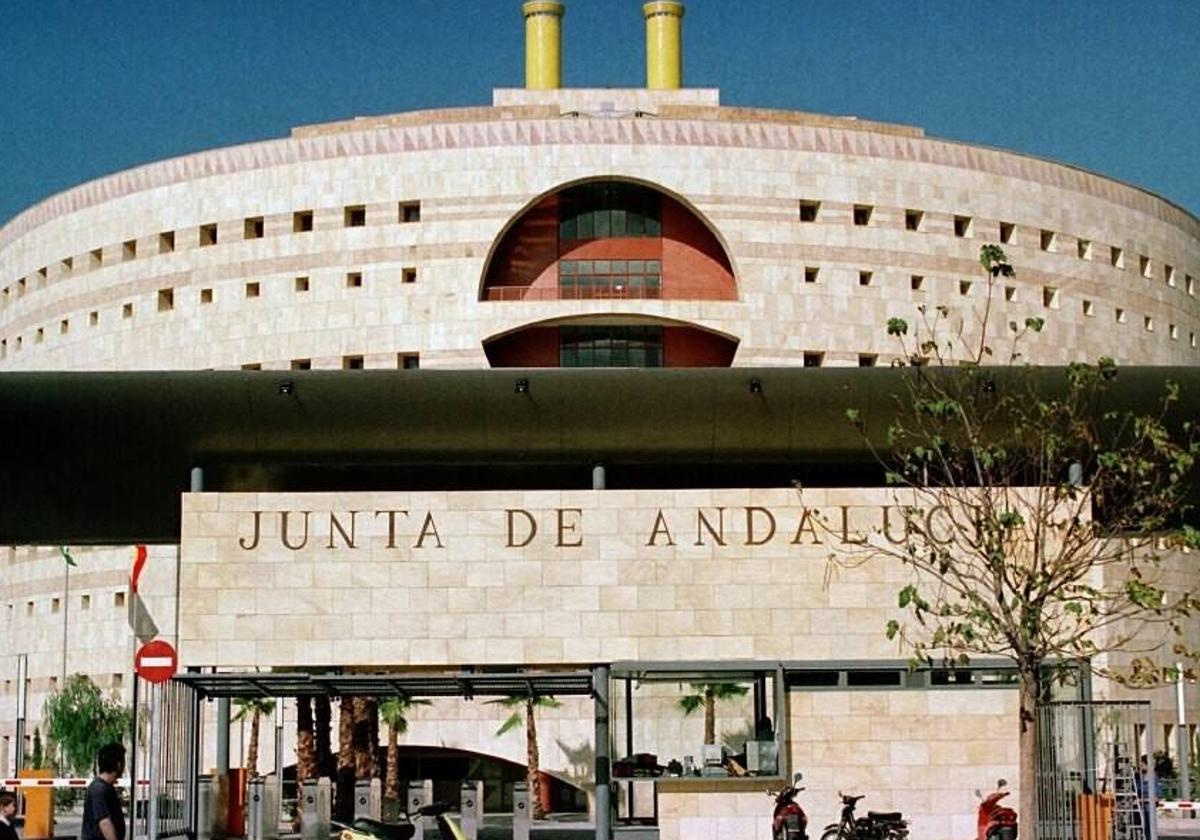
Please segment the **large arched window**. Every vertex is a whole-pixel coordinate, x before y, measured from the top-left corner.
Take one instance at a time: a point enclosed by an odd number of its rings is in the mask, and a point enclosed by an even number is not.
[[[484,351],[492,368],[511,367],[727,367],[732,363],[738,344],[736,339],[682,322],[643,317],[627,318],[609,315],[597,317],[580,317],[533,324],[484,341]]]
[[[731,262],[711,229],[696,212],[662,191],[643,184],[613,180],[598,180],[576,184],[543,196],[510,225],[497,244],[486,267],[481,296],[484,301],[617,299],[734,300],[737,295]]]

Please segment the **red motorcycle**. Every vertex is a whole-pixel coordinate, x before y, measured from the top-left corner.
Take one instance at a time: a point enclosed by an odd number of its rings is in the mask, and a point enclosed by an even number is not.
[[[798,785],[803,778],[801,773],[796,773],[793,777],[792,784],[776,793],[767,793],[775,797],[772,826],[772,840],[807,840],[807,817],[804,811],[795,801],[796,794],[806,789]]]
[[[1010,807],[1000,804],[1000,800],[1009,795],[1010,791],[1006,789],[1007,783],[1003,778],[997,781],[997,790],[985,798],[979,790],[975,791],[976,796],[981,799],[978,810],[977,821],[977,840],[1016,840],[1018,833],[1018,820],[1016,811]]]

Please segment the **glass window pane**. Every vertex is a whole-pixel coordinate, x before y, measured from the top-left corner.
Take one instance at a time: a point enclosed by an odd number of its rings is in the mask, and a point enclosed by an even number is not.
[[[561,225],[560,236],[562,240],[574,240],[576,237],[577,226],[575,216],[564,218]]]
[[[608,274],[612,272],[610,261],[606,260],[598,260],[594,261],[594,267],[593,269],[596,274]]]
[[[577,265],[577,261],[560,261],[560,275],[574,275]]]
[[[593,263],[589,260],[581,260],[577,262],[577,268],[576,273],[581,274],[589,274],[593,272]]]
[[[646,262],[646,272],[653,274],[661,274],[661,261],[657,260],[650,260]]]
[[[630,260],[627,264],[628,273],[633,274],[639,274],[645,272],[645,261],[641,260]]]
[[[611,234],[611,212],[605,208],[594,213],[594,224],[595,228],[594,233],[595,238],[608,238]]]
[[[645,234],[649,237],[661,237],[661,225],[658,219],[647,215],[645,227]]]
[[[624,209],[613,208],[611,216],[611,235],[614,237],[622,237],[626,235],[626,213]]]
[[[635,210],[631,210],[627,213],[626,222],[627,235],[632,236],[644,236],[646,232],[645,227],[645,218],[643,214]]]
[[[593,220],[593,214],[589,212],[581,212],[577,218],[577,239],[588,239],[593,238],[594,233]]]

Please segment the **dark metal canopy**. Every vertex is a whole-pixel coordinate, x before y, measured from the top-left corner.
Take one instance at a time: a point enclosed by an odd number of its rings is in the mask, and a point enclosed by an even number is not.
[[[468,700],[483,697],[592,695],[593,691],[593,675],[587,671],[551,671],[544,672],[482,673],[468,672],[449,674],[420,672],[398,673],[311,674],[295,672],[243,673],[184,673],[176,675],[175,680],[196,689],[204,698],[219,698],[345,696],[371,696],[378,697],[405,696],[413,698],[460,697]]]
[[[792,480],[866,487],[880,480],[880,469],[860,435],[845,419],[846,408],[858,408],[871,429],[882,431],[896,410],[903,368],[732,368],[728,369],[389,371],[0,373],[0,543],[109,544],[178,541],[181,493],[188,491],[191,468],[203,467],[207,491],[267,491],[560,488],[589,487],[593,463],[606,464],[610,487],[786,486]],[[1168,379],[1183,386],[1177,416],[1200,418],[1200,368],[1122,368],[1106,395],[1105,407],[1150,408],[1160,402]],[[995,368],[997,387],[1030,375],[1049,389],[1062,386],[1063,369]]]

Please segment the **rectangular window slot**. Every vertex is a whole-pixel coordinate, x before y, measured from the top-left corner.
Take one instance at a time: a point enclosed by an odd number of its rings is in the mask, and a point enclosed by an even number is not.
[[[415,283],[417,279],[417,269],[414,267],[407,267],[402,269],[401,274],[401,282],[405,284]]]
[[[1123,308],[1117,307],[1114,311],[1114,317],[1116,322],[1122,324],[1126,322],[1126,313]]]
[[[363,284],[362,272],[350,272],[346,274],[346,288],[361,288]]]
[[[42,267],[38,269],[37,274],[40,286],[44,286],[48,280],[48,274],[49,270],[48,267]]]
[[[259,281],[250,281],[245,284],[245,294],[246,298],[258,298],[261,294],[261,287]]]
[[[1090,260],[1091,258],[1092,245],[1090,240],[1082,239],[1077,240],[1077,255],[1079,259]]]
[[[398,369],[411,370],[419,369],[420,365],[419,353],[411,352],[413,353],[398,353],[397,364]]]
[[[19,352],[22,348],[23,342],[23,337],[18,335],[15,340],[15,351]]]
[[[0,339],[0,358],[6,357],[7,353],[7,339]]]
[[[118,689],[123,687],[123,674],[119,672],[115,672],[111,674],[111,688]]]
[[[1089,300],[1085,300],[1082,302],[1083,314],[1086,317],[1094,317],[1095,314],[1093,301]]]
[[[809,351],[803,352],[803,366],[807,368],[814,367],[821,367],[823,364],[824,356],[824,352]]]
[[[869,271],[860,271],[858,277],[858,282],[860,286],[866,287],[872,285],[873,273]]]
[[[1195,281],[1192,275],[1185,275],[1185,293],[1190,296],[1195,296]]]
[[[1169,324],[1168,331],[1170,340],[1178,340],[1178,330],[1177,325],[1173,324]]]
[[[1194,331],[1189,331],[1189,344],[1191,348],[1195,349],[1197,346],[1197,339],[1196,335]]]
[[[264,237],[265,229],[264,217],[259,217],[249,217],[244,220],[244,238],[248,240],[253,239],[260,239]]]
[[[174,294],[171,288],[158,290],[157,299],[157,308],[159,312],[171,311],[174,307]]]
[[[1055,242],[1055,233],[1052,231],[1042,229],[1040,236],[1040,246],[1042,251],[1049,252],[1053,250]]]
[[[923,211],[911,209],[905,210],[905,226],[907,231],[920,231],[922,226],[924,215]]]
[[[1124,252],[1122,248],[1113,245],[1110,250],[1110,262],[1111,266],[1119,269],[1124,268]]]
[[[349,370],[360,370],[364,368],[364,357],[360,355],[349,355],[342,357],[342,369]]]
[[[122,254],[123,260],[132,260],[136,258],[137,254],[137,240],[128,240],[123,243],[122,248]]]
[[[91,598],[90,594],[84,594],[80,596],[80,610],[89,610],[91,605]]]
[[[1016,287],[1012,286],[1005,286],[1004,293],[1004,298],[1006,302],[1014,302],[1016,299]]]
[[[103,262],[103,249],[97,248],[99,249],[94,249],[89,252],[89,268],[97,268],[102,266]]]
[[[99,312],[94,310],[89,313],[88,319],[89,321],[89,326],[94,327],[98,325],[99,321]]]
[[[868,205],[854,205],[853,212],[853,222],[855,226],[868,226],[873,213],[873,207]]]
[[[876,366],[878,357],[877,354],[858,354],[858,367],[872,367]]]
[[[23,296],[27,289],[27,278],[21,277],[17,282],[18,296]]]
[[[247,363],[241,365],[240,369],[244,371],[258,371],[262,370],[262,363]]]
[[[1043,306],[1047,308],[1058,308],[1058,291],[1057,287],[1047,286],[1043,288]]]
[[[65,335],[69,333],[70,325],[69,319],[61,319],[59,326],[59,331],[60,335]]]
[[[1154,321],[1152,316],[1144,316],[1144,329],[1149,332],[1154,332]]]
[[[198,240],[200,247],[204,247],[216,245],[218,240],[218,233],[217,224],[216,223],[201,225],[199,229]]]
[[[40,327],[36,329],[35,336],[35,343],[42,343],[44,340],[44,336],[45,332],[44,328]]]
[[[61,606],[61,600],[57,597],[53,597],[51,600],[51,612],[56,614],[60,612]]]
[[[801,200],[799,203],[799,217],[801,222],[816,222],[818,217],[820,202]]]
[[[970,217],[956,215],[954,218],[954,236],[961,238],[968,238],[971,232],[972,218]]]
[[[118,591],[114,593],[113,605],[117,608],[121,608],[125,607],[126,593],[123,591]]]
[[[199,293],[199,300],[201,304],[211,304],[213,301],[213,288],[202,288]]]
[[[814,284],[818,282],[819,268],[815,267],[806,267],[804,271],[804,282],[810,284]]]
[[[294,283],[294,290],[299,293],[308,292],[310,289],[310,278],[306,276],[300,276],[295,278]]]
[[[344,208],[344,227],[361,227],[366,225],[366,209],[364,205],[353,205]]]
[[[925,280],[924,276],[920,275],[910,275],[910,286],[912,291],[921,291]]]
[[[406,202],[400,202],[398,218],[400,223],[406,224],[419,222],[421,219],[421,206],[419,201],[408,201]]]
[[[69,273],[73,271],[73,263],[74,265],[73,257],[66,257],[61,260],[61,265],[64,273]]]
[[[166,231],[160,233],[158,237],[158,246],[160,254],[173,252],[175,248],[175,231]]]
[[[999,224],[999,236],[1001,244],[1011,244],[1015,231],[1015,226],[1013,223],[1001,222]]]
[[[26,616],[32,616],[34,613],[34,601],[26,601]]]
[[[960,296],[969,296],[973,285],[971,281],[959,281],[959,292]]]
[[[123,305],[122,310],[122,317],[125,319],[129,319],[133,317],[134,313],[134,305],[131,301]]]
[[[290,370],[310,370],[312,366],[311,359],[295,359],[290,361]]]
[[[1165,279],[1168,287],[1174,288],[1176,285],[1176,275],[1174,267],[1166,264],[1164,271]]]
[[[1152,279],[1152,267],[1150,258],[1146,256],[1139,256],[1139,268],[1142,276],[1147,279]]]
[[[310,232],[313,230],[314,222],[314,215],[312,210],[298,211],[293,213],[293,233]]]
[[[852,687],[859,686],[870,687],[899,686],[903,684],[904,671],[895,670],[879,671],[856,670],[850,670],[846,672],[847,686]]]

